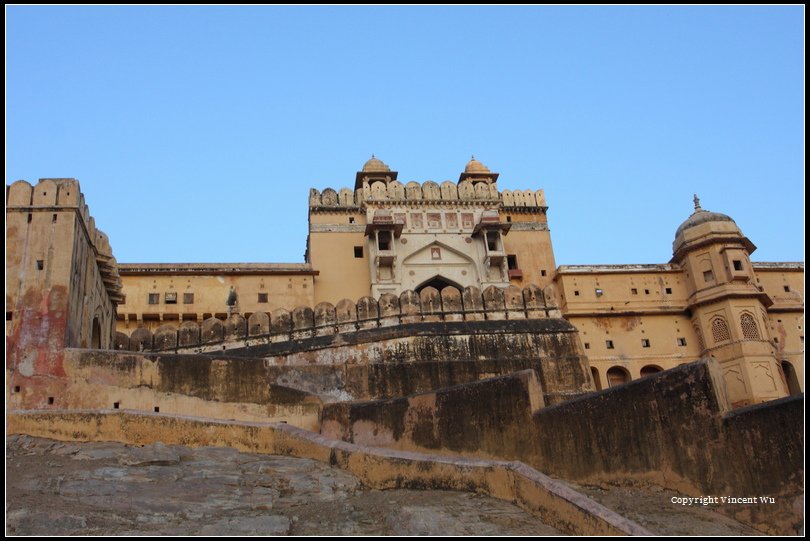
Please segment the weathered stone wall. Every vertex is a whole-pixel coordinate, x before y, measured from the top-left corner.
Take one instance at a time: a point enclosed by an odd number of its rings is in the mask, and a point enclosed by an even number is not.
[[[351,399],[370,399],[403,396],[532,368],[543,386],[545,403],[555,403],[593,390],[586,359],[580,353],[574,328],[562,319],[539,320],[418,323],[282,342],[207,355],[150,353],[119,351],[65,350],[65,375],[31,387],[24,383],[11,389],[8,402],[12,408],[26,408],[32,395],[47,395],[50,408],[112,407],[117,401],[121,407],[150,411],[155,407],[181,414],[195,413],[202,407],[210,417],[251,419],[269,416],[316,428],[319,409],[308,397],[330,402]]]
[[[159,414],[140,414],[133,412],[16,412],[8,417],[7,434],[19,433],[70,441],[114,441],[132,444],[144,444],[158,441],[172,445],[199,446],[225,446],[248,452],[284,455],[314,459],[348,471],[358,477],[364,485],[373,488],[443,489],[473,491],[512,502],[543,519],[546,523],[567,533],[581,535],[652,535],[647,530],[555,480],[520,463],[445,457],[372,448],[326,439],[319,435],[284,424],[232,422],[194,417],[172,417]]]
[[[12,385],[33,387],[32,378],[63,376],[62,352],[65,347],[110,348],[114,342],[115,305],[120,299],[120,281],[115,260],[106,235],[97,229],[75,179],[42,179],[34,188],[25,181],[16,181],[6,190],[6,243],[8,247],[6,262],[6,284],[7,344],[6,367]],[[48,397],[30,395],[29,407],[46,406]]]
[[[445,452],[464,452],[519,459],[551,475],[586,482],[624,482],[635,479],[674,488],[688,495],[745,496],[774,496],[775,504],[729,506],[723,510],[765,532],[795,533],[803,518],[797,500],[803,493],[803,395],[731,412],[715,361],[699,361],[603,391],[531,412],[531,378],[514,376],[494,379],[402,399],[362,403],[325,405],[322,427],[329,435],[360,443]],[[509,389],[515,404],[496,397]],[[480,443],[477,451],[473,429],[477,424]]]
[[[525,370],[513,374],[447,388],[432,392],[380,401],[344,402],[326,405],[323,410],[321,420],[321,434],[333,439],[407,450],[429,450],[433,452],[509,458],[520,458],[534,444],[532,431],[525,428],[532,425],[532,412],[543,406],[542,394],[534,370]]]

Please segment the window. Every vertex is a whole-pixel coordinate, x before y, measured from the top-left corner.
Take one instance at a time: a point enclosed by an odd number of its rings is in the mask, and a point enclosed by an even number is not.
[[[580,294],[578,290],[575,290],[574,293],[575,296],[579,296]]]
[[[36,264],[38,270],[43,270],[44,268],[44,260],[38,260],[37,259]]]
[[[498,232],[488,231],[486,234],[487,247],[489,251],[498,251]]]
[[[183,296],[183,303],[186,304],[193,304],[194,302],[194,293],[184,293]]]
[[[719,343],[725,341],[730,340],[730,334],[728,326],[724,319],[720,317],[715,317],[711,322],[712,333],[715,343]]]
[[[355,218],[353,217],[349,217],[348,220],[349,224],[354,224],[355,222]]]
[[[714,281],[714,278],[712,270],[708,270],[703,272],[703,276],[704,282],[709,283]]]
[[[57,214],[53,214],[52,217],[52,223],[57,223]]]
[[[677,339],[677,345],[681,347],[688,345],[686,340],[684,337],[680,337],[678,338]]]
[[[614,349],[614,344],[612,340],[606,340],[606,348],[609,349]]]
[[[539,271],[541,272],[541,276],[545,277],[546,275],[546,270],[542,269],[544,270]]]
[[[156,305],[159,304],[159,294],[157,293],[149,293],[148,296],[148,304],[152,305]]]
[[[387,251],[391,250],[391,231],[379,231],[377,236],[378,242],[378,249],[381,251]]]
[[[516,255],[507,255],[507,259],[508,269],[510,270],[514,270],[519,268],[517,263],[517,259]]]
[[[754,319],[750,314],[745,313],[741,315],[740,321],[743,335],[746,340],[759,340],[760,338],[757,325]]]
[[[649,348],[650,346],[650,340],[648,339],[642,339],[641,342],[643,348]]]
[[[166,292],[165,295],[165,304],[177,304],[177,293],[175,292]]]
[[[631,294],[636,295],[638,294],[638,289],[636,288],[631,288]]]
[[[742,271],[743,269],[742,261],[740,260],[733,260],[733,266],[735,271]]]
[[[601,297],[603,294],[603,290],[599,288],[597,288],[596,287],[595,292],[596,297]]]
[[[354,246],[354,257],[357,258],[363,258],[363,247],[361,246]]]
[[[791,290],[790,291],[790,286],[786,285],[784,287],[784,291],[786,292],[790,292]]]
[[[511,216],[507,216],[506,218],[506,222],[508,223],[512,223],[510,222],[512,221]]]
[[[672,288],[667,287],[666,289],[665,287],[665,293],[668,294],[672,294]]]
[[[586,349],[590,349],[590,344],[588,343],[584,343],[584,348]]]
[[[649,295],[650,294],[650,290],[649,289],[645,289],[644,291],[645,295]]]
[[[268,303],[268,293],[258,293],[258,303]]]

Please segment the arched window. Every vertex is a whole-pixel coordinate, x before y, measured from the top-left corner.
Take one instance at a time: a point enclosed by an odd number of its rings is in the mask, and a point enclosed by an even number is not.
[[[713,338],[715,343],[719,343],[730,340],[730,334],[728,326],[724,319],[721,317],[715,317],[711,322],[711,326]]]
[[[662,371],[662,367],[655,365],[647,365],[642,367],[640,373],[641,377],[645,377]]]
[[[630,376],[629,372],[625,369],[619,366],[615,366],[610,368],[607,372],[608,386],[612,387],[626,383],[630,381]]]
[[[744,338],[747,340],[759,340],[760,336],[757,324],[753,316],[747,313],[743,313],[740,318],[740,322],[743,333]]]
[[[598,371],[596,367],[590,367],[590,368],[595,386],[596,390],[602,390],[602,386],[600,376]]]
[[[95,317],[92,322],[91,348],[94,349],[101,349],[101,329],[98,317]]]
[[[795,371],[791,363],[784,359],[781,363],[782,369],[790,395],[800,394],[802,391]]]

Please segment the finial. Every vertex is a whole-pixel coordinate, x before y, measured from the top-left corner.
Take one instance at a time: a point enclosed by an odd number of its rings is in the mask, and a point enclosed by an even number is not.
[[[474,155],[471,155],[471,160],[475,160],[475,159]]]
[[[702,210],[703,210],[700,205],[700,201],[698,196],[696,195],[698,194],[694,194],[694,204],[695,210],[696,212]]]
[[[375,154],[373,152],[371,158],[374,159],[376,158]]]

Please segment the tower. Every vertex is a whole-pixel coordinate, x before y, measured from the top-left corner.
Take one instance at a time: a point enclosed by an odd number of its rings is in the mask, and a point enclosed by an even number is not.
[[[695,209],[692,215],[678,227],[673,245],[672,263],[676,263],[684,270],[688,292],[687,313],[691,315],[691,323],[700,343],[701,356],[714,358],[719,361],[731,402],[736,406],[758,403],[787,395],[781,376],[774,348],[769,338],[767,309],[773,302],[756,284],[749,256],[756,248],[729,216],[703,209],[696,194],[694,198]]]

